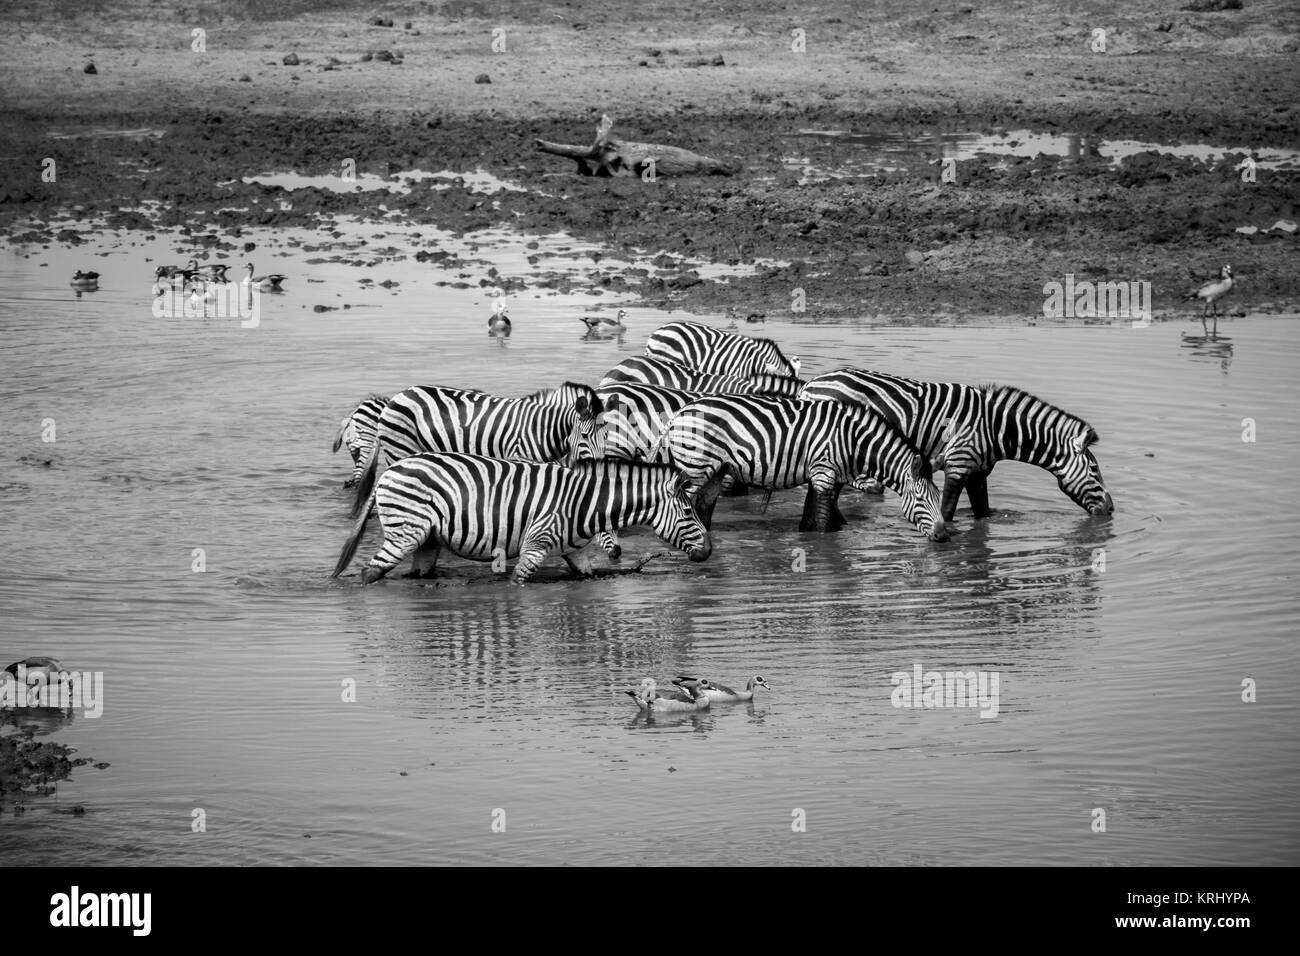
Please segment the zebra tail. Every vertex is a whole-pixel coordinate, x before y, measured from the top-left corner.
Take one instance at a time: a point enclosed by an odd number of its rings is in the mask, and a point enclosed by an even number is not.
[[[337,434],[333,444],[332,452],[337,453],[340,449],[345,437],[350,420],[345,420]]]
[[[365,507],[355,524],[351,534],[345,543],[331,577],[336,578],[347,568],[354,558],[371,513],[371,501],[367,500]]]
[[[351,513],[351,517],[355,518],[359,516],[363,507],[368,511],[370,507],[370,501],[375,485],[380,443],[376,435],[376,440],[371,443],[363,469],[362,473],[356,485],[356,493]]]

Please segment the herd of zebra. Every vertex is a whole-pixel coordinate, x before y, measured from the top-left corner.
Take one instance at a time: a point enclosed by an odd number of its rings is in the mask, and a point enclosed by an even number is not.
[[[337,577],[351,563],[371,515],[379,515],[385,540],[361,574],[363,584],[379,579],[412,554],[412,576],[432,576],[442,548],[470,560],[518,559],[511,579],[522,584],[549,555],[559,554],[579,576],[573,556],[595,539],[613,560],[621,554],[616,532],[643,524],[694,561],[705,561],[713,551],[710,530],[717,497],[753,486],[771,492],[808,485],[800,530],[836,531],[845,523],[836,501],[845,485],[866,492],[888,487],[900,497],[902,514],[929,540],[945,540],[963,489],[976,519],[989,516],[987,476],[1001,459],[1030,462],[1052,473],[1066,495],[1093,516],[1114,510],[1092,450],[1099,436],[1087,422],[1016,387],[917,381],[881,372],[844,368],[804,381],[798,358],[784,356],[776,343],[692,322],[672,322],[650,335],[643,355],[626,358],[594,387],[572,382],[513,400],[470,389],[433,386],[411,387],[394,396],[369,395],[341,425],[333,450],[346,445],[354,461],[355,523],[333,573]],[[942,495],[932,481],[935,469],[945,474]]]

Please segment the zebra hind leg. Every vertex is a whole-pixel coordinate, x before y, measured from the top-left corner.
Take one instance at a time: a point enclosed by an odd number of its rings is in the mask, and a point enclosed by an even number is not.
[[[386,575],[409,554],[421,546],[431,537],[432,515],[421,515],[417,520],[403,519],[396,521],[387,521],[380,507],[380,516],[384,526],[384,542],[362,573],[363,584],[368,584]]]
[[[416,550],[412,560],[412,569],[408,577],[419,578],[433,578],[436,573],[436,564],[442,547],[441,543],[435,535],[431,534]]]

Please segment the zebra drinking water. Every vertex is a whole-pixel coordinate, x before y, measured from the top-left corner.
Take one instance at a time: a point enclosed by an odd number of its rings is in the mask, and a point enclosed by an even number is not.
[[[772,490],[810,483],[813,497],[801,521],[801,530],[835,531],[844,524],[836,503],[843,484],[862,489],[874,477],[899,494],[904,516],[933,541],[947,540],[947,532],[928,459],[882,416],[869,409],[840,403],[732,395],[707,397],[682,408],[667,425],[655,452],[687,474],[705,525],[709,527],[717,492],[703,490],[721,467],[730,466],[736,480]]]
[[[433,386],[410,387],[392,398],[380,415],[375,440],[359,479],[352,514],[355,518],[371,496],[377,475],[399,459],[422,453],[450,451],[528,461],[572,460],[572,432],[578,419],[575,404],[580,397],[599,412],[599,401],[593,388],[583,384],[567,382],[558,388],[540,391],[518,399],[499,398],[481,391]]]
[[[800,365],[797,357],[787,359],[773,340],[755,338],[689,321],[680,321],[667,324],[652,333],[647,342],[644,355],[668,360],[698,371],[744,378],[764,374],[792,377],[798,377]]]
[[[502,460],[466,454],[445,453],[409,456],[388,469],[376,484],[374,502],[384,530],[384,542],[361,574],[363,584],[378,580],[414,550],[412,576],[432,576],[439,553],[443,547],[464,558],[481,561],[518,557],[512,580],[518,584],[528,580],[547,556],[559,553],[574,573],[581,573],[570,556],[581,549],[599,532],[646,524],[673,547],[686,552],[692,561],[706,561],[712,550],[710,534],[685,496],[685,476],[672,466],[603,460],[580,462],[570,468],[559,464]],[[332,576],[338,576],[353,559],[372,510],[366,506],[344,546]]]
[[[700,371],[667,359],[643,356],[633,356],[624,360],[608,372],[600,382],[600,386],[622,382],[672,388],[708,394],[764,394],[794,398],[803,386],[803,381],[788,376],[764,373],[746,377]]]
[[[349,417],[342,420],[341,427],[334,441],[332,450],[336,453],[345,443],[354,463],[353,475],[344,483],[344,488],[354,486],[360,480],[370,449],[374,442],[380,416],[390,397],[373,392],[361,401]]]
[[[925,382],[861,369],[843,368],[812,379],[803,389],[803,397],[866,406],[884,415],[944,471],[943,517],[951,521],[964,488],[976,519],[989,517],[987,478],[997,461],[1008,459],[1032,463],[1054,474],[1063,493],[1093,516],[1113,513],[1113,503],[1091,449],[1099,440],[1097,432],[1087,422],[1020,389],[1009,386]]]

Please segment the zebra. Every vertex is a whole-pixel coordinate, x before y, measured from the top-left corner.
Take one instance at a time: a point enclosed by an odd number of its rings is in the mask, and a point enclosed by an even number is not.
[[[571,557],[601,531],[645,524],[695,562],[707,560],[712,550],[711,536],[685,494],[686,477],[669,465],[610,461],[584,461],[569,467],[557,463],[514,461],[457,453],[409,456],[388,469],[376,484],[373,501],[383,526],[384,542],[362,572],[363,585],[387,575],[406,555],[414,551],[411,576],[431,577],[442,548],[478,562],[519,557],[511,580],[525,583],[547,556],[559,553],[577,576],[582,573]],[[372,511],[366,506],[345,543],[332,576],[337,577],[351,563]]]
[[[333,452],[337,453],[345,442],[354,463],[353,475],[343,484],[345,488],[354,486],[360,479],[370,448],[374,442],[379,418],[390,397],[377,393],[371,393],[360,402],[350,416],[342,420],[341,427],[333,443]]]
[[[681,408],[702,397],[702,393],[631,383],[614,383],[597,389],[598,405],[593,409],[584,397],[577,400],[578,421],[572,436],[571,461],[607,458],[624,461],[651,460],[651,453],[664,426]],[[615,532],[600,532],[597,538],[598,544],[611,559],[618,559],[622,554]],[[729,479],[723,486],[724,491],[730,483]]]
[[[676,362],[656,357],[632,356],[622,361],[604,376],[598,385],[603,386],[620,382],[645,384],[710,394],[764,394],[794,398],[805,384],[799,379],[783,375],[761,374],[745,377],[699,371]]]
[[[842,368],[810,380],[803,390],[803,397],[864,405],[885,415],[944,471],[943,517],[951,522],[964,488],[976,519],[989,517],[987,478],[997,461],[1008,459],[1032,463],[1054,474],[1062,491],[1092,516],[1110,515],[1114,506],[1091,448],[1100,441],[1097,431],[1084,420],[1013,386],[925,382],[862,369]]]
[[[581,397],[599,413],[599,401],[593,388],[584,384],[568,382],[556,389],[541,390],[519,399],[503,399],[481,391],[434,386],[410,387],[392,398],[381,413],[373,445],[358,480],[352,514],[355,518],[371,496],[377,475],[392,463],[406,457],[427,452],[454,451],[504,458],[537,461],[572,460],[572,434],[577,418],[575,403]]]
[[[772,374],[797,378],[800,368],[798,357],[787,359],[775,342],[717,329],[697,322],[679,321],[668,324],[653,332],[647,341],[644,355],[669,360],[702,372],[745,378],[758,374]]]
[[[729,466],[736,480],[771,490],[811,484],[811,492],[799,530],[835,531],[844,524],[836,504],[841,487],[846,484],[862,490],[874,476],[900,495],[903,514],[929,539],[940,542],[948,537],[928,459],[882,416],[869,409],[831,402],[730,395],[705,397],[681,409],[665,429],[655,453],[681,468],[691,481],[706,528],[710,526],[717,488],[703,489],[723,466]]]

